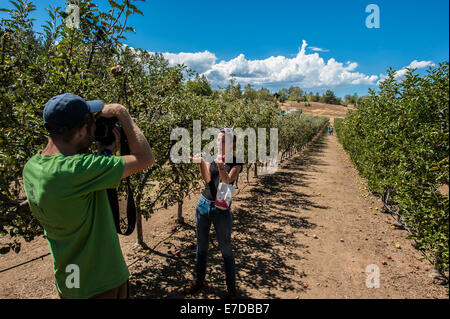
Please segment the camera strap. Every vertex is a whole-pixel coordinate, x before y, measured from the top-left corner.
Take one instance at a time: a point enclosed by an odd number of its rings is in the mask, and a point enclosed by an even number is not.
[[[117,233],[126,236],[128,236],[132,234],[135,228],[136,222],[136,207],[134,199],[133,191],[130,184],[130,178],[128,177],[126,178],[127,190],[127,228],[125,232],[122,232],[120,225],[121,224],[120,211],[118,197],[117,189],[109,189],[107,190],[109,202],[112,210],[113,216],[114,221]],[[126,137],[123,131],[121,133],[121,145],[120,147],[121,151],[121,155],[129,155],[130,151]]]
[[[113,215],[113,217],[117,233],[126,236],[128,236],[132,234],[135,228],[136,222],[136,208],[132,190],[130,184],[129,178],[126,178],[127,188],[127,228],[125,232],[122,232],[120,225],[121,220],[120,217],[120,211],[118,198],[117,189],[108,189],[107,191],[109,200]]]

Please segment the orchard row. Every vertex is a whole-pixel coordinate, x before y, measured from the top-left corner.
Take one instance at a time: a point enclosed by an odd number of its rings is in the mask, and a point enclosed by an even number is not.
[[[344,120],[336,120],[335,124],[338,138],[350,155],[361,175],[368,179],[369,188],[383,199],[386,211],[391,212],[410,232],[418,248],[423,251],[428,259],[435,264],[437,270],[448,276],[449,258],[449,200],[448,195],[449,173],[449,66],[447,61],[428,70],[428,74],[421,77],[411,69],[403,81],[396,80],[395,72],[391,70],[388,77],[380,86],[379,92],[372,91],[370,97],[359,102],[357,109]]]
[[[184,198],[202,185],[198,165],[183,163],[174,164],[170,159],[170,151],[175,142],[169,138],[174,128],[186,128],[192,137],[192,122],[200,119],[203,127],[229,127],[278,129],[278,149],[283,160],[306,145],[326,125],[328,118],[291,115],[282,116],[274,99],[264,90],[254,91],[247,95],[236,94],[237,85],[232,81],[226,90],[212,90],[205,78],[198,76],[183,66],[170,66],[163,56],[128,47],[121,43],[124,32],[134,30],[126,26],[127,16],[141,12],[133,5],[134,1],[110,1],[111,10],[102,12],[91,3],[80,1],[80,29],[69,28],[64,22],[65,14],[62,8],[50,9],[48,23],[43,27],[44,34],[35,34],[29,14],[35,8],[29,1],[16,0],[15,8],[9,11],[10,17],[1,21],[0,30],[0,231],[6,240],[0,245],[0,252],[20,251],[19,239],[24,238],[27,242],[42,234],[42,228],[29,212],[25,201],[21,178],[23,168],[28,159],[44,147],[47,141],[47,135],[43,126],[42,113],[44,105],[51,97],[68,91],[88,99],[100,99],[106,103],[117,102],[125,106],[152,146],[157,162],[148,170],[131,178],[138,214],[138,242],[143,239],[140,216],[149,217],[156,208],[182,204]],[[258,161],[253,166],[257,172]],[[246,164],[247,174],[251,165]]]

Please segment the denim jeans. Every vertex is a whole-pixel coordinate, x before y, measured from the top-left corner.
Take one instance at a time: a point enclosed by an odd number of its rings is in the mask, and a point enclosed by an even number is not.
[[[225,210],[216,209],[213,201],[209,201],[203,196],[201,196],[196,209],[196,233],[197,239],[196,262],[196,281],[201,282],[205,281],[210,229],[211,224],[213,222],[217,238],[224,262],[224,266],[226,277],[226,282],[228,290],[235,289],[235,263],[234,254],[232,250],[231,238],[232,222],[232,215],[229,209]]]

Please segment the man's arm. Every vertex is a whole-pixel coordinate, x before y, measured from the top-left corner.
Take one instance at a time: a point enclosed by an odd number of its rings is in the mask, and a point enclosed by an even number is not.
[[[124,178],[144,170],[155,163],[155,159],[149,143],[141,131],[137,126],[129,114],[125,107],[119,104],[109,104],[104,106],[104,108],[99,116],[106,117],[117,117],[119,122],[123,129],[127,138],[130,151],[131,154],[124,156],[125,160],[125,167],[122,178]]]

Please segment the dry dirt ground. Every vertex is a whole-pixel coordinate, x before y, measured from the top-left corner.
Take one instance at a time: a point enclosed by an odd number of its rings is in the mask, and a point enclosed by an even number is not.
[[[429,275],[432,269],[429,263],[421,259],[421,253],[413,248],[406,231],[393,229],[394,218],[380,212],[381,202],[370,195],[365,188],[365,182],[359,175],[335,137],[324,134],[305,151],[282,163],[276,174],[252,179],[247,183],[243,174],[240,178],[239,189],[233,203],[233,244],[236,258],[237,282],[242,297],[247,298],[448,298],[445,286],[433,283]],[[173,229],[177,212],[176,207],[157,211],[144,225],[144,238],[150,249],[142,250],[136,249],[134,235],[120,238],[121,246],[131,273],[131,298],[183,298],[182,289],[192,279],[195,260],[195,233],[194,210],[200,192],[195,192],[184,204],[185,223]],[[53,279],[51,256],[0,274],[0,298],[57,298]],[[213,231],[211,240],[206,289],[193,298],[221,298],[225,291],[225,281],[221,256]],[[0,270],[48,252],[48,247],[43,238],[24,244],[21,254],[10,254],[0,257]],[[376,265],[380,272],[380,288],[366,288],[367,265]],[[182,251],[178,257],[172,253],[177,250]]]

